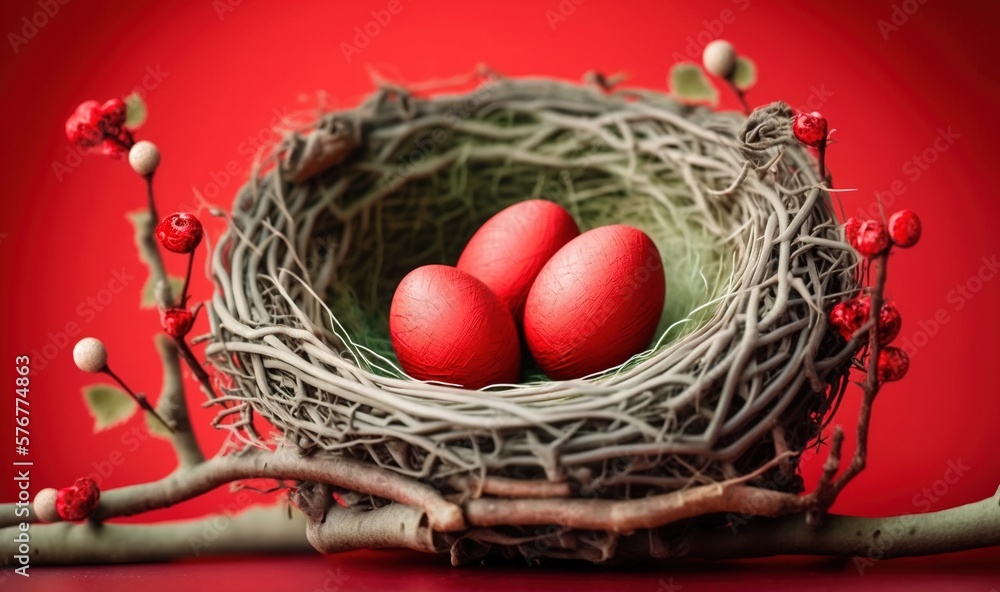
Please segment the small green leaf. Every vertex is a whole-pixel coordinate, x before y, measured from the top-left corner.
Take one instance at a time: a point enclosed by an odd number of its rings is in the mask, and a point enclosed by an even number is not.
[[[156,297],[156,282],[151,274],[143,286],[140,307],[144,309],[154,308],[157,304]],[[182,278],[172,276],[168,276],[168,281],[171,287],[171,292],[175,298],[180,295],[184,282]]]
[[[700,67],[692,63],[683,62],[674,65],[670,72],[670,86],[672,95],[677,99],[686,103],[707,103],[713,105],[718,103],[718,92],[705,76]]]
[[[134,230],[134,241],[138,250],[139,261],[148,265],[148,258],[144,255],[143,244],[143,240],[146,228],[150,223],[151,216],[148,210],[143,209],[130,212],[126,214],[126,217],[133,226]]]
[[[126,105],[126,116],[125,127],[133,130],[142,126],[147,117],[147,108],[141,96],[137,93],[133,93],[126,97],[124,101]]]
[[[151,435],[164,439],[170,439],[171,435],[172,435],[168,427],[155,416],[150,413],[145,413],[145,417],[148,431]]]
[[[128,420],[140,406],[124,391],[114,386],[106,384],[95,384],[83,388],[84,398],[90,412],[95,421],[93,431],[98,432]]]
[[[756,67],[754,62],[748,58],[741,56],[737,58],[732,80],[734,85],[739,89],[745,91],[752,87],[756,83],[757,77]]]

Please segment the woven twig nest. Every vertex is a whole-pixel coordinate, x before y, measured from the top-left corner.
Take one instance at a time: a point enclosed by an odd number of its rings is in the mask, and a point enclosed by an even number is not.
[[[663,94],[543,80],[493,79],[470,91],[420,98],[400,88],[384,87],[356,109],[325,114],[312,127],[288,134],[263,171],[238,193],[229,230],[215,249],[212,360],[234,380],[218,423],[251,441],[260,441],[252,419],[258,413],[279,430],[282,443],[306,454],[347,456],[420,482],[461,506],[475,499],[518,501],[555,497],[568,513],[579,501],[640,499],[736,479],[783,492],[800,490],[793,453],[813,444],[845,387],[851,357],[843,340],[827,327],[826,312],[841,295],[857,291],[855,255],[847,249],[811,158],[790,134],[791,109],[779,102],[745,116],[681,105]],[[385,330],[387,304],[402,275],[424,263],[454,264],[463,244],[486,218],[517,200],[551,198],[569,209],[582,229],[620,221],[643,228],[658,244],[668,279],[668,303],[658,337],[649,349],[622,366],[582,380],[552,381],[528,373],[525,383],[473,391],[409,379],[394,363]],[[467,560],[493,551],[605,560],[614,556],[616,536],[636,528],[587,528],[588,521],[510,513],[483,518],[481,504],[464,531],[430,534],[428,550],[447,551]],[[364,512],[399,502],[338,490],[340,501]],[[664,526],[652,518],[630,522],[648,528]]]

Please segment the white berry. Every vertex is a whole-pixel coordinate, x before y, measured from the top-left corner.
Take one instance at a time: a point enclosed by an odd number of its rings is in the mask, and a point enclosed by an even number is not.
[[[710,42],[705,48],[703,54],[703,63],[704,67],[707,71],[715,76],[722,78],[729,78],[734,72],[736,65],[736,52],[732,44],[727,41],[721,39]]]
[[[61,517],[58,515],[56,503],[58,491],[53,488],[44,488],[35,495],[33,502],[33,509],[36,516],[43,522],[49,523],[61,521]]]
[[[148,141],[142,140],[134,144],[130,150],[128,156],[128,160],[130,165],[134,171],[141,175],[148,175],[154,173],[160,162],[160,154],[156,145]]]
[[[107,366],[107,352],[103,343],[98,339],[91,337],[86,337],[77,342],[73,351],[73,358],[75,363],[79,369],[85,372],[95,373],[103,371]]]

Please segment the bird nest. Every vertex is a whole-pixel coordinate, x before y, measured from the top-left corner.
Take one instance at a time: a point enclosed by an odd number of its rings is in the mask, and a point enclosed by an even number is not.
[[[681,104],[661,93],[546,80],[489,78],[473,89],[426,92],[386,85],[356,108],[325,114],[306,128],[290,132],[236,198],[229,228],[214,251],[211,360],[231,380],[217,424],[252,442],[263,443],[253,420],[259,414],[278,430],[282,447],[380,467],[463,507],[464,518],[447,528],[425,516],[416,522],[426,550],[449,551],[460,561],[497,553],[605,560],[622,554],[617,535],[678,526],[689,520],[726,524],[709,503],[666,514],[643,501],[696,493],[703,487],[732,482],[788,493],[802,490],[794,454],[812,446],[847,386],[851,347],[827,326],[826,311],[845,294],[857,292],[856,257],[845,244],[812,158],[791,136],[789,106],[776,102],[747,116]],[[583,380],[551,381],[529,366],[519,384],[496,385],[476,391],[412,379],[399,369],[388,343],[387,312],[394,288],[406,273],[425,263],[454,264],[463,245],[484,220],[512,203],[531,198],[552,199],[567,208],[582,230],[620,222],[643,229],[659,247],[668,281],[667,303],[654,344],[624,364]],[[301,482],[297,500],[321,523],[331,497],[359,512],[358,530],[366,529],[364,515],[390,512],[401,501]]]

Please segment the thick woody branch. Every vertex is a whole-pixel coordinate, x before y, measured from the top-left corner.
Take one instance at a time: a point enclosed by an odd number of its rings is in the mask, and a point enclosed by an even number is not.
[[[208,555],[302,553],[312,550],[305,533],[305,520],[298,511],[289,516],[288,507],[275,506],[249,509],[235,516],[222,514],[198,520],[171,522],[152,525],[126,525],[89,522],[80,524],[62,523],[33,525],[30,530],[30,565],[126,563],[173,560]],[[0,530],[0,547],[9,564],[16,553],[18,528],[11,527]]]
[[[252,449],[236,454],[217,457],[186,469],[179,470],[159,481],[110,490],[102,494],[101,501],[92,518],[99,521],[119,516],[126,516],[170,506],[204,493],[229,482],[246,479],[263,478],[322,482],[354,491],[388,499],[422,509],[427,514],[430,527],[443,533],[465,528],[461,508],[447,501],[433,488],[382,468],[355,459],[329,455],[303,456],[289,449],[281,448],[275,451]]]
[[[799,516],[788,516],[775,520],[756,520],[744,525],[734,533],[729,529],[710,531],[694,531],[678,544],[686,549],[685,557],[715,559],[751,558],[778,555],[811,555],[855,557],[859,567],[879,559],[937,554],[1000,545],[1000,495],[980,501],[932,513],[875,518],[828,515],[822,528],[809,527]]]
[[[565,499],[510,499],[486,498],[469,501],[466,505],[466,517],[471,525],[480,526],[557,524],[567,528],[628,533],[641,529],[655,528],[681,520],[709,513],[734,513],[758,516],[774,517],[804,510],[807,499],[796,495],[743,485],[718,484],[695,487],[687,490],[632,500]]]
[[[433,533],[427,526],[425,513],[419,509],[401,504],[392,504],[375,510],[365,511],[343,508],[337,505],[331,507],[322,522],[310,522],[308,529],[308,539],[315,549],[324,553],[333,553],[364,549],[405,548],[425,552],[435,552]]]

